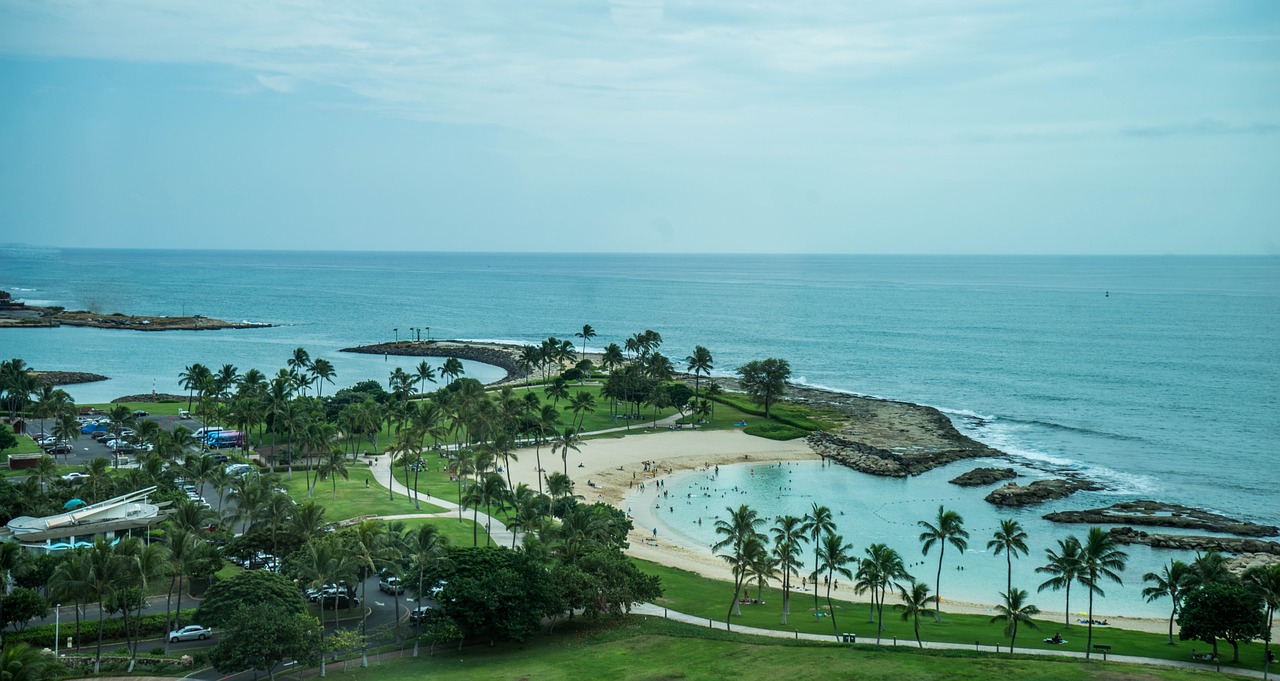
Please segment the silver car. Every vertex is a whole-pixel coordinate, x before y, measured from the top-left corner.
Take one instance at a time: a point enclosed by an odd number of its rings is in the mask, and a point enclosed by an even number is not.
[[[200,625],[192,624],[173,631],[169,632],[169,641],[174,642],[196,640],[204,640],[212,635],[212,629]]]

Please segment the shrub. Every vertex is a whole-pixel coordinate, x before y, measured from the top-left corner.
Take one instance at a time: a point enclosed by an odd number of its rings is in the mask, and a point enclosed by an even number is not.
[[[811,432],[782,423],[765,423],[756,425],[750,425],[743,429],[746,434],[773,440],[784,441],[805,437]]]

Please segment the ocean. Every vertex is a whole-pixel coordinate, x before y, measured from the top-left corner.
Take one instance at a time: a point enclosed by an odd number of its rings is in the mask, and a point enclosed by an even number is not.
[[[384,380],[398,359],[338,353],[344,347],[411,337],[537,342],[549,336],[569,339],[587,323],[597,330],[594,349],[649,328],[662,333],[662,352],[679,361],[699,344],[711,349],[720,375],[753,358],[785,357],[799,383],[926,404],[943,409],[964,432],[1011,455],[1032,477],[1070,468],[1108,487],[1055,508],[1141,497],[1192,505],[1259,522],[1280,522],[1276,457],[1280,447],[1280,265],[1278,257],[1075,257],[485,254],[87,250],[43,250],[0,248],[0,287],[31,303],[97,311],[160,315],[194,314],[278,324],[273,329],[156,333],[72,328],[0,330],[0,356],[22,358],[37,369],[95,371],[112,380],[67,388],[78,401],[104,401],[126,393],[181,392],[176,376],[192,362],[276,371],[299,345],[336,364],[338,388],[365,379]],[[935,497],[961,496],[945,485],[920,482],[916,491],[897,490],[928,507]],[[993,525],[996,511],[979,502],[971,510],[977,525]],[[493,381],[502,371],[467,362],[468,375]],[[849,471],[846,489],[886,484]],[[969,468],[958,463],[944,470],[947,478]],[[845,532],[862,551],[858,531]]]

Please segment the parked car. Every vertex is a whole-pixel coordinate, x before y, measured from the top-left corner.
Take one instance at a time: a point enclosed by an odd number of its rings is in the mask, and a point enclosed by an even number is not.
[[[139,418],[149,416],[149,412],[140,409],[133,412],[133,416]]]
[[[103,429],[90,433],[90,438],[98,442],[105,442],[110,436],[107,430]]]
[[[249,464],[231,464],[226,467],[226,473],[233,475],[242,475],[250,472],[253,470],[253,466]]]
[[[170,632],[168,636],[170,642],[174,642],[196,640],[204,640],[212,635],[212,629],[196,624],[192,624]]]
[[[447,580],[441,580],[429,589],[429,596],[434,599],[439,598],[447,585]]]
[[[422,622],[433,608],[431,606],[427,605],[417,607],[409,612],[408,621],[412,624],[418,624]]]
[[[357,597],[339,594],[331,596],[323,595],[319,601],[322,609],[347,609],[360,606],[360,599]]]
[[[88,474],[81,472],[72,472],[62,476],[62,479],[67,482],[73,484],[80,482],[89,478]]]
[[[63,442],[50,445],[44,449],[49,455],[63,454],[70,454],[73,450],[70,444]]]
[[[379,590],[385,593],[392,594],[400,594],[404,592],[405,588],[404,583],[397,577],[392,576],[385,577],[379,581]]]

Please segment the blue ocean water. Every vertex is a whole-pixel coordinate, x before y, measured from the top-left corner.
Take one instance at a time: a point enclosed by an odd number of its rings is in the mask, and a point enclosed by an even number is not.
[[[789,359],[798,382],[922,403],[943,408],[964,431],[1028,463],[1075,469],[1107,485],[1112,498],[1151,498],[1202,506],[1254,521],[1280,521],[1276,459],[1280,438],[1280,257],[1008,257],[488,254],[134,251],[68,250],[36,252],[0,249],[0,287],[34,303],[141,314],[194,314],[280,324],[268,330],[152,333],[72,328],[0,330],[0,356],[23,358],[36,368],[98,371],[113,380],[70,389],[81,402],[152,390],[179,392],[176,375],[191,362],[275,371],[298,345],[338,366],[338,386],[367,378],[384,380],[397,360],[338,353],[341,347],[408,337],[411,327],[430,327],[431,337],[536,341],[552,335],[568,339],[587,322],[597,330],[596,348],[651,327],[663,334],[665,354],[682,359],[697,343],[712,349],[718,371],[727,374],[744,361],[771,356]],[[468,372],[484,381],[501,372],[469,362]]]

